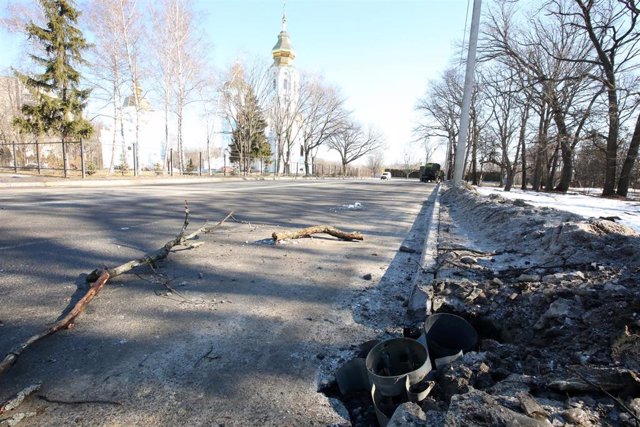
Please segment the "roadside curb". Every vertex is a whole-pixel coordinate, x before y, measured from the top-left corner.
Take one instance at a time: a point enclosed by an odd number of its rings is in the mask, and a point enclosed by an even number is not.
[[[407,311],[405,315],[405,329],[411,329],[419,326],[431,311],[431,300],[429,297],[430,293],[428,289],[435,277],[435,268],[437,253],[437,248],[439,231],[440,209],[440,183],[426,202],[427,204],[432,199],[426,215],[429,219],[429,225],[420,259],[418,271],[414,278],[411,291],[407,305]]]

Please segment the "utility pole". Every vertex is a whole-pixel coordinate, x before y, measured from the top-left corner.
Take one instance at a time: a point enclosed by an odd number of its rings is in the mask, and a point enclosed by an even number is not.
[[[454,179],[454,184],[458,185],[462,183],[464,170],[464,164],[470,115],[470,106],[474,82],[474,76],[479,26],[481,7],[481,0],[474,0],[474,4],[470,32],[463,97],[458,140],[456,148]]]

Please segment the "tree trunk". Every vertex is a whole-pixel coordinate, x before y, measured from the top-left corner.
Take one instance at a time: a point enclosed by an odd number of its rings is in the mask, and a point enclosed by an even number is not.
[[[118,110],[117,99],[115,95],[116,91],[116,83],[114,79],[114,84],[113,105],[114,109],[113,110],[113,135],[112,142],[111,157],[109,165],[109,169],[108,174],[111,175],[113,174],[115,167],[115,159],[114,159],[116,151],[117,131],[117,114]]]
[[[546,119],[547,114],[546,103],[541,106],[537,141],[534,155],[535,163],[532,181],[532,189],[537,192],[540,191],[543,178],[543,169],[542,165],[543,155],[547,150],[547,125],[548,121]]]
[[[472,150],[472,161],[471,165],[472,169],[472,184],[478,186],[479,182],[477,174],[477,133],[474,132],[474,136]]]
[[[183,175],[185,170],[184,147],[183,143],[182,126],[183,117],[182,116],[182,110],[179,106],[177,117],[177,132],[178,154],[180,170],[180,174]]]
[[[168,161],[169,147],[169,116],[168,112],[169,106],[169,101],[165,97],[164,106],[164,114],[165,130],[164,128],[165,134],[165,146],[163,158],[163,171],[166,164],[166,168],[167,175],[170,171],[170,166]]]
[[[526,127],[529,116],[530,107],[528,103],[525,106],[525,110],[521,125],[519,137],[519,141],[521,145],[521,154],[522,176],[522,182],[521,189],[526,191],[527,187],[527,171],[526,148],[526,138],[525,140]]]
[[[305,172],[305,176],[309,176],[310,175],[309,166],[309,150],[303,149],[304,153],[304,162]]]
[[[617,194],[624,197],[627,197],[632,170],[637,157],[640,144],[640,115],[636,122],[635,128],[621,172],[617,187]]]
[[[607,142],[605,166],[605,181],[602,196],[610,196],[614,194],[615,188],[617,161],[618,138],[619,132],[619,116],[617,94],[615,84],[615,80],[610,80],[607,90],[609,110],[609,128],[607,138]],[[608,79],[614,79],[614,75],[607,73]]]
[[[565,193],[568,191],[571,182],[573,170],[573,150],[570,143],[566,140],[566,136],[561,144],[562,148],[561,153],[562,161],[563,163],[560,176],[560,180],[558,184],[554,190]]]
[[[552,191],[555,179],[556,170],[557,170],[558,155],[560,147],[560,143],[557,143],[553,154],[550,162],[551,164],[548,170],[547,177],[545,185],[545,191],[549,192]]]

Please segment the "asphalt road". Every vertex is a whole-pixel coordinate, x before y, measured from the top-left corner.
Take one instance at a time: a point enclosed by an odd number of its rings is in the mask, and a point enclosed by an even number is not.
[[[110,188],[3,189],[0,193],[0,358],[15,345],[57,318],[74,296],[84,291],[84,275],[100,265],[113,266],[159,248],[176,234],[182,225],[184,200],[190,204],[192,229],[206,220],[219,220],[232,210],[235,219],[204,239],[204,247],[172,253],[154,274],[148,269],[114,279],[81,317],[74,330],[62,332],[33,347],[0,382],[0,400],[33,382],[42,382],[42,395],[54,400],[77,403],[55,403],[34,399],[22,405],[36,414],[29,424],[119,425],[124,424],[324,425],[340,422],[335,403],[315,391],[322,375],[340,363],[340,355],[356,344],[384,333],[382,318],[396,320],[402,311],[401,300],[383,307],[372,302],[384,287],[400,294],[407,291],[417,255],[397,253],[400,243],[420,245],[426,219],[418,216],[434,186],[414,181],[259,181]],[[294,229],[319,224],[363,232],[366,241],[354,244],[324,237],[294,241],[275,248],[268,240],[273,231]],[[165,292],[163,280],[179,292]],[[370,281],[361,279],[364,274],[373,274]]]

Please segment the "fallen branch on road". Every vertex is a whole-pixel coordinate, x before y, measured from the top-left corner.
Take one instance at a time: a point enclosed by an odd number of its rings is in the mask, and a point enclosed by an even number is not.
[[[22,390],[15,395],[10,398],[0,405],[0,415],[13,410],[17,408],[24,400],[27,397],[31,394],[39,390],[41,386],[40,384],[34,384]]]
[[[49,327],[39,333],[32,336],[22,343],[13,348],[0,363],[0,377],[4,374],[17,360],[25,350],[38,341],[63,329],[71,329],[74,325],[74,321],[84,310],[91,301],[102,289],[106,284],[108,280],[131,270],[136,267],[143,265],[154,265],[157,261],[165,259],[175,246],[182,245],[189,249],[195,248],[203,244],[189,242],[201,234],[209,233],[223,224],[234,212],[229,213],[223,220],[212,226],[207,222],[197,230],[190,234],[185,236],[186,230],[189,224],[189,209],[188,204],[185,200],[185,217],[181,230],[175,238],[169,241],[160,249],[137,259],[129,261],[119,266],[109,269],[96,269],[88,275],[86,280],[90,285],[85,295],[77,301],[68,313]]]
[[[278,243],[280,241],[288,239],[293,239],[309,237],[314,234],[325,233],[340,239],[349,241],[358,240],[363,240],[363,236],[359,233],[355,232],[348,233],[340,230],[332,226],[324,225],[316,225],[292,232],[274,232],[272,236],[274,243]]]
[[[90,301],[97,295],[110,277],[108,271],[103,271],[97,279],[90,286],[87,292],[64,317],[55,323],[50,327],[31,337],[24,342],[13,348],[0,363],[0,376],[10,368],[17,360],[20,355],[29,347],[38,341],[48,336],[53,334],[62,329],[73,328],[73,322],[77,316],[81,314]]]

